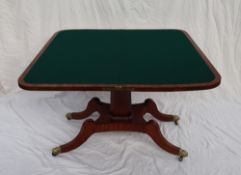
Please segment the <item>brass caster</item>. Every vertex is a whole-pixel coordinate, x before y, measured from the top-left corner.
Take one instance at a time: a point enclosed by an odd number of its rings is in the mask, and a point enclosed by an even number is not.
[[[179,161],[182,161],[184,157],[187,157],[188,156],[188,152],[184,150],[180,149],[179,154],[178,153],[179,159],[178,157]]]
[[[73,119],[72,118],[72,113],[68,113],[64,116],[69,120]]]
[[[178,121],[180,120],[180,117],[176,115],[172,116],[175,118],[173,120],[176,125],[178,125]]]
[[[57,156],[60,152],[61,154],[61,147],[55,147],[57,148],[53,148],[52,151],[52,156]]]

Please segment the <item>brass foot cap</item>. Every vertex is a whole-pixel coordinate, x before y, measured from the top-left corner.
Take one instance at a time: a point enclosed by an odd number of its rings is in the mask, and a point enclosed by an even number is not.
[[[180,117],[176,115],[174,115],[173,118],[174,123],[177,125],[178,125],[178,121],[180,120]]]
[[[64,116],[69,120],[73,119],[72,118],[72,113],[68,113]]]
[[[179,156],[179,160],[182,161],[184,157],[187,157],[188,156],[188,152],[184,150],[180,149],[178,156]]]
[[[52,151],[52,155],[55,156],[57,156],[60,152],[61,154],[61,147],[55,147],[57,148],[53,148]]]

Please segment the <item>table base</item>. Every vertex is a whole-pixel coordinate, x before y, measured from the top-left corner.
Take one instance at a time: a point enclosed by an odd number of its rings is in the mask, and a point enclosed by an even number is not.
[[[82,112],[78,112],[68,113],[66,116],[68,120],[76,119],[76,120],[88,118],[92,113],[97,112],[100,114],[99,118],[94,121],[92,119],[88,119],[84,122],[80,131],[78,135],[71,141],[52,150],[52,155],[55,156],[61,153],[67,152],[72,150],[78,147],[86,141],[92,134],[100,132],[113,131],[132,131],[145,133],[149,135],[153,140],[156,144],[166,151],[172,154],[179,156],[179,160],[181,160],[189,154],[186,151],[176,146],[175,146],[165,139],[160,130],[159,126],[157,122],[153,120],[147,121],[143,118],[144,114],[149,113],[155,118],[161,121],[166,122],[174,122],[177,126],[179,117],[174,115],[170,115],[159,112],[157,107],[154,101],[150,99],[146,99],[144,103],[135,104],[131,104],[131,92],[127,91],[111,91],[111,102],[110,104],[102,102],[97,98],[91,99],[88,104],[86,109]]]

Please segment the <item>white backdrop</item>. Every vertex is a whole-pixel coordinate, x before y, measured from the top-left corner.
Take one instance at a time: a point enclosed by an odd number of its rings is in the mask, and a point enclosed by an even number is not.
[[[241,0],[103,0],[0,0],[0,140],[0,173],[5,175],[12,174],[109,174],[181,174],[240,174],[241,170],[241,62]],[[133,94],[133,102],[140,102],[150,97],[156,101],[159,109],[163,112],[180,115],[181,121],[178,127],[170,123],[162,123],[161,129],[168,140],[187,150],[190,156],[182,162],[177,161],[176,157],[166,153],[156,146],[148,136],[139,133],[113,132],[94,135],[78,149],[69,153],[53,158],[51,154],[51,148],[68,141],[77,134],[82,123],[81,121],[65,121],[64,114],[68,112],[84,109],[89,99],[95,95],[105,101],[109,101],[109,93],[89,92],[33,92],[20,90],[17,85],[17,78],[53,33],[59,30],[73,28],[174,28],[186,30],[193,38],[221,74],[222,82],[220,86],[214,89],[206,91],[163,93],[145,93],[137,92]],[[148,120],[152,116],[146,115]]]

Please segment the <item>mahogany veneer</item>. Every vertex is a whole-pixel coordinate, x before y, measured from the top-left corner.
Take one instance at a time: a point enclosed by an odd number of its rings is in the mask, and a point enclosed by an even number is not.
[[[143,118],[144,114],[149,113],[154,117],[159,120],[164,122],[168,122],[172,121],[177,124],[179,117],[171,115],[160,113],[154,101],[150,99],[146,99],[144,103],[136,104],[131,105],[131,92],[127,91],[111,91],[111,104],[109,104],[102,102],[97,98],[91,99],[88,104],[86,110],[79,112],[68,113],[66,116],[69,120],[73,119],[78,120],[88,118],[92,113],[97,112],[100,114],[99,118],[95,121],[88,119],[84,122],[80,131],[78,135],[71,141],[66,144],[60,146],[53,149],[53,155],[55,156],[61,153],[67,152],[72,150],[78,147],[82,144],[93,134],[98,132],[115,131],[133,131],[145,133],[149,135],[156,143],[159,146],[163,149],[172,154],[178,155],[180,160],[182,160],[182,158],[187,156],[187,152],[176,146],[175,146],[166,140],[160,131],[159,126],[157,122],[153,120],[147,121]]]
[[[201,90],[213,88],[220,84],[221,77],[205,55],[189,35],[185,31],[173,29],[163,30],[156,29],[140,30],[135,29],[127,30],[104,30],[83,29],[81,30],[66,30],[55,33],[20,77],[18,81],[20,87],[27,90],[56,91],[111,91],[111,97],[110,104],[104,103],[97,98],[93,98],[88,104],[85,111],[69,113],[65,116],[69,119],[87,119],[94,111],[100,114],[99,118],[95,121],[88,119],[84,122],[79,134],[70,142],[53,149],[52,154],[55,156],[60,153],[67,152],[76,148],[86,141],[91,135],[98,132],[115,131],[134,131],[148,134],[161,148],[172,154],[179,156],[180,160],[187,156],[187,152],[175,146],[166,140],[161,133],[157,122],[153,120],[145,121],[143,117],[145,113],[149,113],[158,120],[165,122],[173,121],[177,124],[179,117],[172,115],[164,114],[159,112],[154,101],[148,98],[144,103],[136,104],[131,104],[131,91],[178,91]]]

